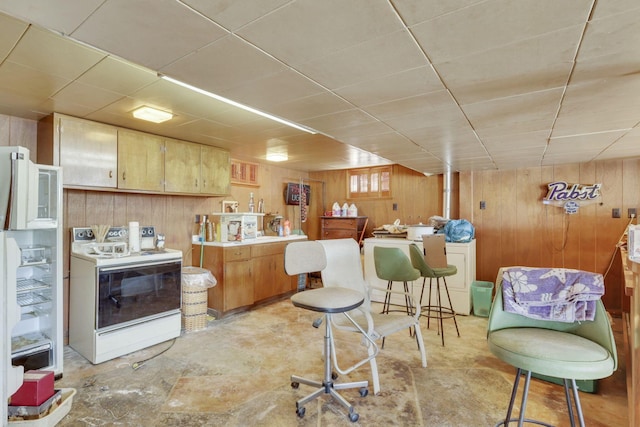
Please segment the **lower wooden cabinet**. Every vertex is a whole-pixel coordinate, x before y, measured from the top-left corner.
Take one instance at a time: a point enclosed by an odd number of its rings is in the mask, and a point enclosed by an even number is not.
[[[335,217],[321,216],[321,239],[329,239],[352,238],[359,242],[367,222],[367,217],[363,216],[353,217]]]
[[[218,284],[208,290],[208,307],[216,311],[217,315],[221,317],[228,312],[243,308],[248,308],[258,303],[287,294],[297,289],[297,277],[288,276],[284,269],[284,250],[288,242],[278,242],[274,243],[263,243],[229,247],[204,245],[202,267],[212,272]],[[193,265],[199,266],[201,245],[193,244]]]

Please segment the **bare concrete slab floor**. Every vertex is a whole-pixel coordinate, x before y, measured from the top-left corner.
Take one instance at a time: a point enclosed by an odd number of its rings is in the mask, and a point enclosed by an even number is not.
[[[493,426],[505,413],[515,370],[491,355],[486,346],[486,318],[465,315],[458,318],[461,337],[456,337],[452,322],[445,322],[446,348],[442,346],[434,324],[428,329],[424,318],[423,330],[428,356],[428,367],[422,369],[416,344],[407,331],[388,338],[378,358],[382,391],[362,398],[356,389],[343,391],[343,395],[354,404],[361,418],[355,424],[349,421],[343,408],[326,395],[306,405],[306,416],[300,420],[295,413],[295,401],[311,391],[310,387],[290,388],[290,375],[295,374],[318,379],[322,377],[322,328],[314,329],[311,324],[317,314],[293,307],[289,300],[284,300],[249,312],[210,322],[206,330],[185,333],[173,342],[168,342],[98,365],[92,365],[70,348],[65,349],[64,377],[56,383],[56,387],[72,387],[78,389],[71,410],[59,426],[349,426]],[[591,427],[628,426],[624,358],[622,347],[622,320],[613,319],[620,353],[620,369],[611,377],[599,382],[598,394],[580,393],[587,425]],[[563,389],[558,385],[533,379],[527,415],[560,427],[570,425],[566,413]],[[353,334],[338,335],[338,360],[346,366],[366,353]],[[340,380],[371,379],[368,364]],[[137,369],[133,369],[134,363],[144,361]]]

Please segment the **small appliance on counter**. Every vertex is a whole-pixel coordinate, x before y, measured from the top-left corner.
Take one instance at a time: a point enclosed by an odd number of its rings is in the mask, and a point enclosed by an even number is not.
[[[273,214],[269,213],[264,215],[263,220],[263,232],[265,236],[278,236],[280,226],[282,225],[283,219],[282,215],[277,214]]]
[[[218,238],[219,242],[228,242],[241,241],[249,239],[256,239],[258,236],[258,216],[262,216],[265,214],[255,213],[213,213],[212,215],[219,216],[220,232]]]

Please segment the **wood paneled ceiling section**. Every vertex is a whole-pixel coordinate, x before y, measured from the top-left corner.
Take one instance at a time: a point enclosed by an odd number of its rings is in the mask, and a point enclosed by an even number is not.
[[[227,148],[234,156],[264,163],[269,147],[289,152],[288,168],[311,171],[397,163],[421,172],[440,173],[446,170],[502,169],[640,156],[640,3],[636,0],[321,0],[261,0],[232,2],[225,0],[70,0],[45,2],[34,0],[0,0],[0,113],[38,119],[54,111],[112,124]],[[158,72],[320,131],[313,136],[234,108],[159,79]],[[130,111],[143,104],[172,111],[177,117],[161,125],[147,124],[131,118]]]

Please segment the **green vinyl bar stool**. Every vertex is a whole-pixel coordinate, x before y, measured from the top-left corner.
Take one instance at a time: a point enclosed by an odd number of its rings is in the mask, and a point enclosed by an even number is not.
[[[420,303],[423,316],[427,317],[427,327],[429,328],[430,319],[435,318],[438,323],[438,332],[441,336],[441,341],[443,346],[445,345],[443,323],[444,318],[452,318],[455,326],[458,337],[460,336],[456,318],[456,314],[453,308],[445,277],[457,274],[457,267],[454,265],[447,265],[447,267],[437,268],[433,268],[428,265],[422,252],[416,244],[412,243],[409,247],[411,262],[414,268],[418,269],[423,279],[423,283],[419,303]],[[426,278],[430,278],[428,298],[428,305],[423,306],[422,301],[426,282]],[[446,294],[448,306],[443,306],[441,292],[440,277],[443,281],[443,286]],[[434,277],[436,280],[436,300],[434,305],[432,302],[432,281]]]
[[[374,261],[377,278],[387,281],[387,292],[384,299],[382,313],[386,314],[392,311],[399,311],[397,310],[390,310],[391,300],[391,292],[393,282],[402,282],[405,299],[405,310],[408,315],[413,315],[414,310],[411,300],[408,282],[416,280],[420,277],[420,271],[414,268],[406,254],[400,248],[388,247],[374,246]]]

